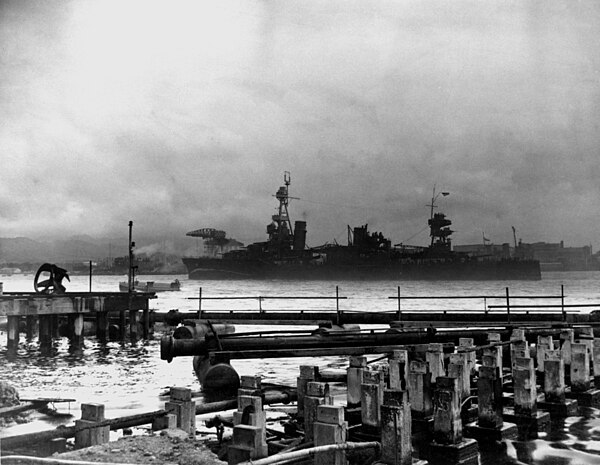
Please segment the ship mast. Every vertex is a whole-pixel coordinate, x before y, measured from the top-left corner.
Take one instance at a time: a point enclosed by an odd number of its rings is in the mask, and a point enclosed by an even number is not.
[[[276,223],[279,230],[282,228],[286,228],[293,234],[291,223],[289,216],[288,208],[289,200],[288,189],[291,182],[291,177],[289,171],[284,171],[284,182],[285,186],[281,186],[277,192],[275,196],[279,201],[278,214],[272,217]]]
[[[449,195],[449,192],[440,192],[436,195],[436,186],[434,183],[431,204],[426,205],[431,207],[429,223],[430,227],[431,245],[432,247],[436,238],[443,238],[444,242],[449,235],[448,231],[442,230],[442,228],[451,224],[450,220],[445,220],[445,215],[441,214],[436,214],[436,217],[440,216],[434,222],[434,208],[438,208],[435,202],[440,195],[444,196],[444,197]]]
[[[284,171],[284,186],[280,186],[275,196],[279,202],[278,213],[271,217],[275,224],[268,227],[267,231],[270,237],[270,241],[276,244],[278,256],[280,255],[285,248],[289,248],[293,240],[293,235],[294,233],[289,216],[288,208],[290,197],[288,192],[291,181],[290,171]]]

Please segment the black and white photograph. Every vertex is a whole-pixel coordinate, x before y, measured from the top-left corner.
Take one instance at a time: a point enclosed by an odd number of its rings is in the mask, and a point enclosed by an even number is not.
[[[0,464],[338,465],[594,465],[600,460],[600,3],[593,0],[0,0]]]

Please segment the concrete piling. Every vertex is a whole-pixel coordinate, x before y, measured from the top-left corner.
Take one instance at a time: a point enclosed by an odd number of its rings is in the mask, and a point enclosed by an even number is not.
[[[315,446],[319,446],[333,444],[342,444],[347,440],[348,424],[345,420],[345,412],[343,406],[326,405],[319,405],[317,408],[317,420],[314,424],[314,440]],[[314,461],[315,465],[347,465],[346,453],[343,449],[338,451],[322,452],[315,454]]]
[[[427,363],[419,360],[414,360],[409,363],[409,370],[408,387],[410,394],[410,401],[413,416],[417,418],[425,418],[433,415],[433,406],[431,394],[431,374]]]
[[[510,352],[511,356],[511,368],[514,370],[516,363],[516,358],[529,358],[530,356],[529,345],[525,338],[525,333],[523,329],[513,329],[511,336]]]
[[[367,367],[367,359],[363,356],[349,356],[349,367],[347,370],[347,406],[351,408],[359,406],[361,401],[361,395],[362,373]]]
[[[600,390],[596,389],[591,389],[590,371],[589,350],[587,344],[573,343],[571,347],[570,385],[571,389],[566,391],[566,396],[577,400],[579,406],[594,407],[600,407]]]
[[[82,448],[106,443],[109,441],[110,425],[95,427],[94,425],[99,422],[105,420],[104,413],[104,405],[93,403],[81,403],[81,419],[74,422],[77,429],[75,436],[75,447]]]
[[[298,398],[297,405],[297,415],[298,419],[302,422],[304,418],[304,399],[307,394],[308,384],[309,382],[313,382],[318,380],[319,376],[319,370],[317,366],[310,366],[304,365],[300,367],[300,375],[297,379],[297,394]]]
[[[582,392],[587,391],[590,387],[590,367],[588,345],[580,343],[573,343],[571,346],[571,365],[570,370],[571,388],[573,392]]]
[[[574,329],[563,329],[560,334],[560,348],[564,362],[566,367],[570,367],[571,361],[571,346],[574,342]],[[566,374],[570,374],[570,369],[566,370]]]
[[[361,395],[361,417],[363,427],[378,429],[380,426],[380,410],[383,400],[383,394],[385,387],[385,380],[383,371],[379,370],[363,370],[362,374]]]
[[[434,394],[434,433],[433,437],[435,441],[440,444],[456,444],[462,440],[462,423],[460,417],[460,392],[457,379],[450,377],[439,377]]]
[[[429,369],[431,373],[431,383],[435,386],[437,378],[446,375],[444,361],[443,345],[439,343],[432,343],[428,345],[426,356],[426,360],[429,366]]]
[[[471,384],[467,354],[463,352],[461,353],[449,354],[448,376],[457,378],[460,401],[463,401],[469,397],[471,393]]]
[[[305,442],[310,442],[314,440],[314,424],[317,419],[318,411],[318,407],[321,405],[333,405],[333,400],[330,395],[329,384],[322,382],[308,382],[307,391],[304,400],[304,420]]]
[[[578,405],[577,400],[571,399],[566,399],[565,393],[566,389],[565,384],[565,369],[560,350],[545,350],[544,371],[543,384],[544,400],[538,402],[538,407],[550,413],[551,417],[563,418],[577,413]]]
[[[536,370],[540,373],[544,373],[545,369],[546,352],[554,349],[553,339],[552,336],[537,336],[536,353]]]
[[[535,438],[539,432],[547,432],[550,426],[550,413],[538,411],[537,406],[537,393],[535,372],[532,358],[517,358],[513,371],[514,399],[514,407],[505,407],[503,413],[504,419],[516,424],[518,428],[520,438],[526,439],[531,438]]]
[[[535,414],[537,410],[537,392],[535,374],[533,363],[533,359],[523,357],[515,358],[513,371],[514,389],[514,406],[515,414],[530,416]]]
[[[383,403],[381,407],[381,454],[380,461],[387,465],[412,465],[412,419],[410,405],[408,401],[408,392],[405,390],[393,389],[385,389],[383,397]]]
[[[233,415],[233,421],[234,425],[232,443],[228,448],[228,464],[233,465],[243,461],[262,458],[268,456],[268,447],[266,441],[266,414],[264,411],[262,398],[256,390],[259,390],[261,382],[259,377],[247,376],[243,376],[241,382],[241,386],[238,391],[238,403],[237,410]]]
[[[502,369],[503,365],[503,354],[501,346],[494,346],[492,347],[488,347],[483,350],[483,356],[495,356],[496,360],[494,365]],[[501,335],[498,333],[488,333],[488,344],[495,344],[501,342]]]
[[[473,438],[479,441],[501,441],[505,439],[515,439],[518,435],[518,430],[516,424],[508,423],[503,421],[503,389],[501,371],[502,368],[495,366],[495,357],[487,357],[486,362],[492,365],[479,367],[479,375],[477,384],[478,400],[477,405],[478,417],[477,421],[465,425],[464,430],[465,436]]]
[[[170,392],[170,400],[165,403],[165,409],[166,411],[175,415],[177,420],[177,427],[181,429],[192,436],[195,435],[196,425],[195,403],[191,397],[191,390],[187,388],[177,387],[171,387]]]
[[[592,364],[594,380],[594,384],[596,388],[600,388],[600,338],[594,338],[593,350],[592,355]]]
[[[459,394],[458,382],[456,378],[440,376],[437,380],[434,396],[434,417],[433,440],[424,451],[426,459],[435,464],[478,464],[478,444],[476,440],[469,438],[463,438],[462,424],[460,415],[461,405]]]
[[[466,354],[468,369],[470,376],[476,374],[476,352],[474,349],[474,338],[459,338],[459,343],[457,348],[457,352]]]
[[[405,390],[407,386],[409,369],[408,351],[404,350],[394,350],[392,356],[388,359],[389,367],[389,389],[400,389]]]

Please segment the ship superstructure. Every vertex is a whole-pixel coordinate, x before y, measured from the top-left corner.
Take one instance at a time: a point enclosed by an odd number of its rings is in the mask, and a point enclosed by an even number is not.
[[[451,220],[443,213],[434,211],[436,198],[440,195],[447,196],[448,192],[435,193],[435,186],[430,206],[431,213],[428,223],[431,239],[430,245],[426,247],[412,246],[392,246],[391,241],[380,232],[369,232],[367,224],[352,228],[348,225],[348,245],[326,244],[312,248],[306,248],[306,221],[295,221],[293,228],[289,213],[291,176],[289,172],[284,172],[284,183],[275,194],[278,204],[277,210],[266,230],[268,238],[265,242],[256,242],[238,250],[232,250],[213,257],[184,257],[183,261],[188,269],[190,279],[387,279],[408,280],[412,279],[435,280],[541,279],[539,262],[520,258],[497,259],[490,257],[472,257],[466,254],[454,252],[451,245]],[[209,240],[216,240],[213,233]]]

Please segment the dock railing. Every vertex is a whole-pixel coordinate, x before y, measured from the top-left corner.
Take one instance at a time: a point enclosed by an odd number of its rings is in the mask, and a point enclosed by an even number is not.
[[[572,309],[568,313],[575,313],[579,312],[578,308],[591,307],[599,307],[600,304],[565,304],[564,284],[560,286],[560,295],[510,295],[509,287],[505,287],[505,295],[481,295],[459,296],[402,296],[400,286],[397,287],[397,295],[387,298],[397,300],[397,315],[398,321],[402,321],[402,301],[417,300],[479,300],[483,302],[483,312],[487,315],[493,312],[501,312],[505,311],[508,323],[511,323],[511,313],[518,312],[527,314],[536,312],[553,313],[562,313],[563,321],[567,321],[567,309]],[[531,300],[558,301],[558,303],[542,304],[535,304],[531,303],[523,304],[514,304],[515,299],[516,301]],[[473,311],[478,312],[478,310],[467,310],[463,309],[451,310],[430,310],[439,313],[466,312]],[[506,303],[489,305],[488,300],[501,300]]]
[[[339,291],[339,286],[335,286],[335,296],[261,296],[219,296],[211,297],[203,296],[203,290],[200,286],[198,297],[190,297],[189,300],[198,300],[198,310],[197,315],[198,319],[203,319],[204,313],[202,306],[202,301],[213,300],[254,300],[258,302],[258,310],[260,314],[265,312],[262,307],[262,303],[266,300],[335,300],[336,307],[335,310],[338,316],[337,319],[338,325],[339,323],[341,314],[340,305],[340,300],[344,300],[348,298],[344,296],[340,296]]]
[[[567,321],[568,314],[580,313],[581,309],[594,307],[600,310],[600,303],[575,303],[567,304],[563,284],[558,294],[542,295],[511,294],[507,286],[504,293],[479,295],[439,295],[415,296],[403,295],[398,285],[396,295],[386,298],[397,301],[396,309],[375,311],[350,309],[341,310],[340,302],[349,298],[340,294],[340,287],[335,286],[335,296],[308,296],[304,295],[284,296],[261,295],[257,296],[205,296],[201,287],[197,297],[189,297],[190,300],[198,300],[197,319],[229,320],[233,321],[246,319],[254,321],[303,321],[327,319],[333,323],[340,324],[344,322],[357,322],[362,319],[365,324],[376,319],[369,317],[378,314],[387,321],[415,322],[427,319],[427,315],[436,314],[434,320],[443,320],[445,314],[449,320],[457,320],[460,315],[472,315],[483,323],[487,321],[502,321],[509,324],[517,321],[522,321],[529,315],[534,320],[542,320],[546,315],[553,321]],[[317,310],[299,309],[276,309],[268,310],[263,307],[263,303],[269,300],[301,301],[314,300],[335,301],[335,309],[321,308]],[[209,301],[239,301],[249,300],[258,302],[258,309],[228,310],[205,310],[202,303]],[[468,309],[459,304],[457,309],[443,308],[442,300],[450,301],[450,305],[464,301],[481,302],[481,307]],[[424,309],[422,304],[416,309],[406,305],[407,301],[436,301],[436,304]]]

